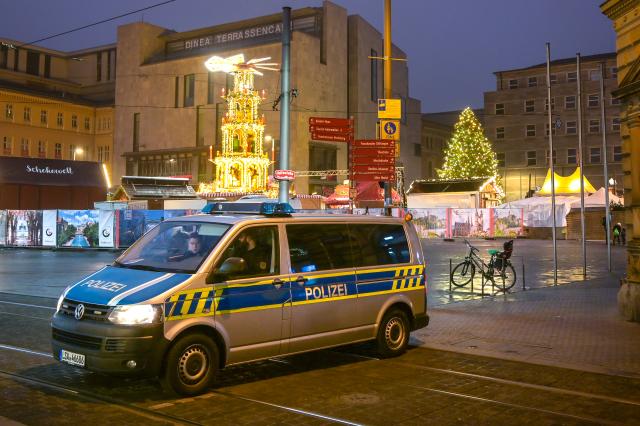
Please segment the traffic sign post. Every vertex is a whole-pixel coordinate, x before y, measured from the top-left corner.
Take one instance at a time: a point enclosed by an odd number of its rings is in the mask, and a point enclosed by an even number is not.
[[[352,145],[351,152],[351,179],[355,181],[365,182],[376,181],[392,181],[395,177],[395,142],[391,140],[376,139],[372,140],[364,139],[366,140],[355,140]]]
[[[295,178],[295,172],[292,170],[275,170],[274,173],[274,179],[278,180],[279,181],[293,181]]]
[[[394,140],[399,140],[400,136],[400,122],[397,120],[380,120],[380,134],[382,139]]]
[[[378,119],[401,119],[401,99],[378,99]]]

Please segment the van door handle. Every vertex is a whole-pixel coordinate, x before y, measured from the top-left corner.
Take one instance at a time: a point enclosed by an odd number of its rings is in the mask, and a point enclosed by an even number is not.
[[[309,279],[303,276],[298,276],[295,281],[300,285],[304,285],[308,280]]]

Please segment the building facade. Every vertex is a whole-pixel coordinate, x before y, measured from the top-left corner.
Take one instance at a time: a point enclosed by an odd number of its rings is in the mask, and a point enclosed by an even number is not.
[[[541,186],[549,169],[548,114],[546,79],[546,63],[525,68],[496,72],[497,89],[484,94],[486,136],[493,142],[498,159],[498,165],[507,202],[523,198]],[[620,137],[620,103],[611,93],[617,89],[617,67],[614,53],[581,57],[583,158],[584,173],[596,188],[606,186],[603,176],[602,130],[606,129],[608,170],[609,177],[613,179],[616,190],[622,191],[622,147]],[[552,131],[556,172],[561,175],[569,175],[576,169],[579,160],[578,143],[577,78],[575,57],[551,61]],[[605,90],[604,99],[600,99],[600,63],[605,65]],[[605,104],[606,120],[601,122],[601,102]]]
[[[625,219],[628,239],[627,245],[628,257],[626,276],[623,280],[618,296],[618,304],[623,317],[629,320],[640,322],[640,0],[607,0],[600,6],[602,11],[612,22],[617,35],[616,44],[616,57],[618,70],[617,79],[619,87],[613,94],[621,101],[621,125],[624,178]]]
[[[192,183],[211,181],[214,175],[213,164],[208,160],[210,151],[219,151],[222,139],[220,128],[226,105],[224,95],[231,88],[233,76],[222,73],[209,73],[203,63],[213,55],[224,57],[242,53],[246,59],[270,57],[272,62],[281,63],[281,13],[180,33],[146,23],[135,23],[118,27],[117,64],[114,161],[114,182],[124,175],[155,176],[189,176]],[[313,141],[309,129],[309,117],[355,118],[355,138],[376,138],[377,99],[383,96],[383,66],[381,61],[369,57],[382,56],[383,36],[363,19],[326,0],[321,7],[297,9],[292,11],[290,168],[297,171],[324,170],[346,170],[348,150],[346,143]],[[404,110],[401,129],[400,160],[412,174],[419,168],[420,160],[411,147],[420,141],[420,102],[409,97],[407,62],[393,61],[393,96],[403,99]],[[256,76],[255,87],[264,97],[260,110],[265,122],[265,151],[278,163],[280,132],[280,72],[265,71],[263,76]],[[294,188],[300,193],[330,193],[335,185],[348,177],[344,176],[297,177]],[[407,57],[397,46],[394,57]]]
[[[64,52],[37,47],[6,39],[0,39],[0,156],[17,157],[34,157],[48,159],[94,161],[104,163],[111,169],[113,148],[115,77],[116,56],[114,44],[73,52]]]

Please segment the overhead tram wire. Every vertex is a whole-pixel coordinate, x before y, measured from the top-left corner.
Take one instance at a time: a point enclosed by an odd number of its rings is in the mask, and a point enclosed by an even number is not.
[[[33,45],[37,43],[68,34],[85,29],[95,26],[118,19],[134,14],[168,4],[178,0],[166,0],[166,1],[132,11],[102,20],[86,25],[69,30],[42,38],[26,43],[17,46],[18,48]]]

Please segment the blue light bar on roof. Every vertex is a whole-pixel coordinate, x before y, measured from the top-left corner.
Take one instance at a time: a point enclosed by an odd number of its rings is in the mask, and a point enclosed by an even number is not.
[[[202,213],[211,214],[257,214],[269,216],[288,216],[295,212],[295,211],[291,205],[287,203],[270,203],[266,202],[262,203],[245,203],[223,202],[215,202],[207,204],[202,210]]]

